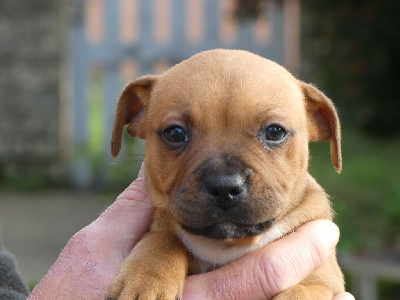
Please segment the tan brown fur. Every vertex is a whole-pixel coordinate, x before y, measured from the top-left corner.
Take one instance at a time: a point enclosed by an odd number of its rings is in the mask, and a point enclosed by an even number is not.
[[[121,147],[121,138],[123,127],[128,124],[128,131],[131,135],[146,139],[146,185],[156,211],[152,227],[130,254],[108,292],[108,299],[167,299],[180,298],[185,276],[190,272],[206,271],[217,265],[222,265],[248,252],[261,247],[293,231],[304,223],[321,218],[332,219],[330,203],[324,191],[307,172],[309,156],[308,141],[330,140],[332,160],[335,169],[340,173],[342,166],[340,147],[340,124],[335,108],[331,101],[313,86],[299,81],[278,64],[245,51],[227,50],[214,50],[201,53],[175,66],[161,76],[145,76],[129,84],[118,101],[111,146],[113,156],[117,156]],[[243,222],[260,223],[273,219],[272,225],[260,234],[235,238],[216,240],[190,233],[184,226],[190,225],[196,227],[207,226],[207,217],[212,209],[202,192],[198,174],[211,165],[222,170],[227,161],[236,161],[239,168],[245,169],[249,182],[248,201],[241,209],[246,218]],[[275,299],[331,299],[333,295],[344,290],[343,276],[336,262],[336,255],[332,254],[328,263],[305,279],[301,284],[278,295]],[[285,126],[290,132],[288,139],[277,148],[265,149],[257,136],[265,122],[276,122]],[[191,129],[192,138],[181,152],[171,150],[160,135],[169,124],[182,124]]]

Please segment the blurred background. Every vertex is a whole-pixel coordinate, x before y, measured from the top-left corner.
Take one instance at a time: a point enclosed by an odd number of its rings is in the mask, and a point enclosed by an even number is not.
[[[200,51],[216,48],[231,48],[248,50],[279,62],[304,81],[314,83],[337,104],[343,126],[343,172],[339,175],[335,173],[330,161],[329,146],[326,142],[311,144],[310,171],[331,196],[336,215],[335,221],[341,229],[341,240],[338,248],[341,263],[346,272],[348,287],[359,299],[398,299],[400,295],[400,93],[399,85],[400,54],[400,2],[395,0],[327,0],[323,1],[295,0],[90,0],[63,1],[39,0],[34,1],[2,0],[0,4],[0,223],[5,246],[17,256],[22,275],[32,286],[45,274],[71,236],[98,216],[135,177],[143,159],[143,142],[125,137],[122,154],[116,159],[111,158],[109,146],[115,103],[122,88],[133,78],[149,73],[161,73],[174,64]]]

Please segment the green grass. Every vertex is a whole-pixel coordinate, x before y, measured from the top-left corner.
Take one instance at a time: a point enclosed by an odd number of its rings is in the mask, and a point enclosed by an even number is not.
[[[90,75],[88,91],[88,117],[86,125],[88,129],[88,144],[78,151],[76,155],[80,155],[85,159],[90,162],[91,171],[94,175],[95,186],[98,188],[114,189],[123,188],[135,178],[143,159],[141,146],[137,139],[134,139],[124,132],[121,153],[117,160],[110,157],[109,141],[105,140],[107,136],[106,132],[111,128],[105,128],[106,123],[105,119],[106,99],[104,98],[103,79],[104,74],[101,69],[92,68]],[[121,81],[121,92],[124,87]]]
[[[88,98],[89,102],[88,109],[89,114],[87,122],[89,140],[88,146],[88,150],[91,156],[95,158],[102,157],[104,150],[105,131],[104,124],[105,124],[104,119],[104,97],[102,91],[102,73],[98,70],[93,70],[90,77],[89,93]]]
[[[329,143],[316,143],[311,145],[311,158],[310,171],[318,181],[332,197],[334,208],[337,214],[335,220],[341,230],[341,240],[339,244],[339,250],[348,250],[356,252],[377,252],[389,247],[394,240],[400,236],[400,160],[398,159],[400,151],[400,139],[384,140],[369,137],[357,131],[344,128],[342,145],[343,155],[343,170],[340,175],[334,172],[330,162]]]
[[[344,251],[350,251],[357,254],[381,254],[389,249],[393,249],[395,242],[399,243],[400,237],[400,138],[385,140],[370,137],[358,131],[348,128],[344,128],[342,137],[343,163],[343,170],[341,174],[335,173],[330,161],[329,144],[324,142],[315,143],[311,144],[310,153],[311,153],[310,172],[331,196],[332,203],[336,214],[335,221],[339,226],[341,233],[340,241],[338,247],[339,252]],[[379,299],[393,299],[394,295],[398,295],[400,288],[398,283],[382,281],[378,282]],[[349,276],[347,282],[347,288],[351,289],[353,277]]]
[[[29,291],[33,291],[33,290],[39,282],[41,280],[29,280],[27,283]]]

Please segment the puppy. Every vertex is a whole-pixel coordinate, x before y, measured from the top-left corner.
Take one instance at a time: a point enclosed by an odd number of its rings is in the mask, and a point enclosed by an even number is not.
[[[130,135],[145,139],[146,186],[155,209],[154,220],[150,230],[135,247],[126,260],[107,293],[106,299],[180,299],[185,278],[189,274],[204,272],[223,265],[288,234],[304,223],[321,218],[332,219],[332,211],[326,193],[307,172],[309,158],[308,141],[330,140],[332,163],[338,173],[342,170],[340,125],[334,105],[325,95],[311,85],[299,81],[278,64],[251,53],[243,51],[219,49],[203,52],[176,65],[160,76],[144,76],[130,83],[121,94],[117,106],[111,142],[112,156],[117,156],[121,147],[121,136],[125,124]],[[333,252],[328,262],[296,286],[276,295],[275,299],[330,299],[344,289],[343,277]]]

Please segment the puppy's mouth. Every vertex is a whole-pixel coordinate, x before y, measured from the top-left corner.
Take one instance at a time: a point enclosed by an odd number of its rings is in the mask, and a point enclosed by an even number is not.
[[[259,235],[265,232],[271,225],[274,221],[274,219],[253,225],[242,224],[238,224],[228,221],[224,221],[210,225],[206,227],[200,228],[194,228],[181,224],[182,228],[188,232],[192,234],[199,235],[209,238],[216,239],[235,239],[253,236]]]

